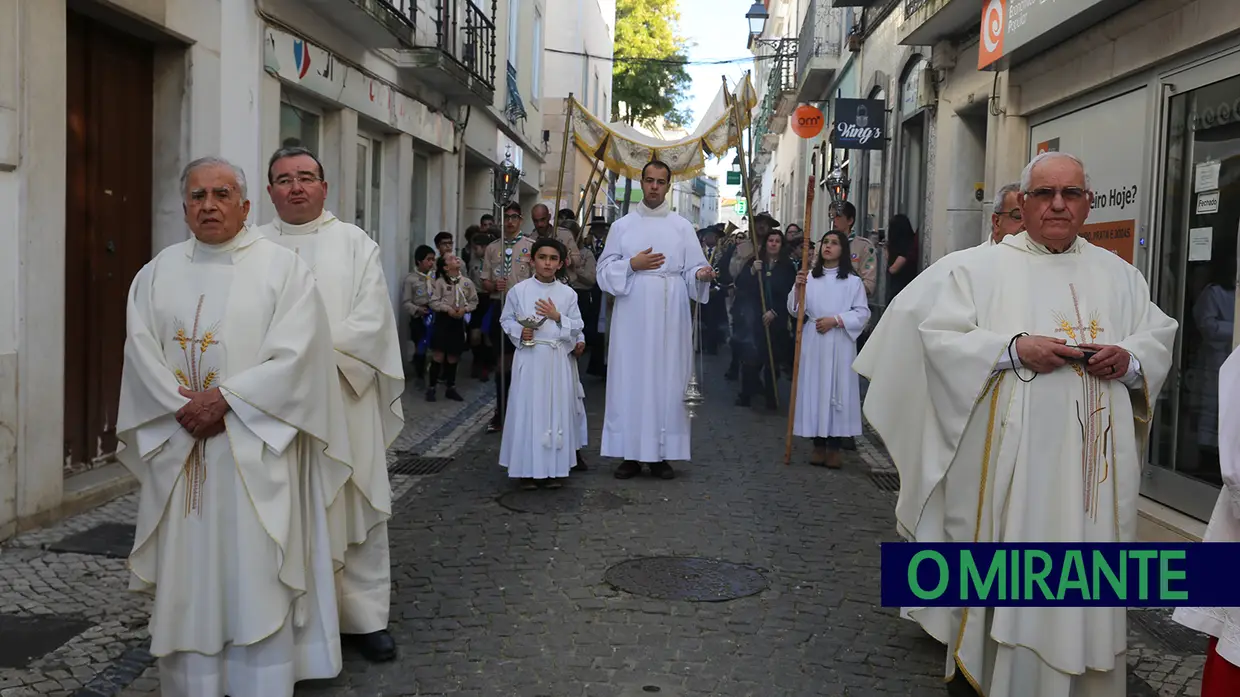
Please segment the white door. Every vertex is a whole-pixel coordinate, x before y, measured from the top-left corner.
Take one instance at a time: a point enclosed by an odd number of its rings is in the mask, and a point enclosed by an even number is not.
[[[365,230],[372,239],[379,241],[379,227],[382,175],[382,141],[370,135],[359,133],[357,144],[357,169],[355,207],[355,225]]]

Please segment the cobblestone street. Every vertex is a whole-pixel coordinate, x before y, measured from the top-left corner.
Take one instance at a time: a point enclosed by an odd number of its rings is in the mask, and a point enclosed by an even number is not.
[[[493,386],[463,379],[465,403],[427,403],[413,386],[405,402],[410,422],[390,455],[393,475],[398,502],[391,526],[393,573],[392,631],[401,647],[396,662],[372,666],[346,650],[345,670],[337,680],[299,685],[301,697],[441,695],[516,697],[751,695],[766,697],[948,695],[941,678],[944,650],[891,608],[879,608],[879,543],[894,540],[892,470],[879,445],[864,437],[839,472],[807,466],[808,444],[797,442],[791,467],[782,464],[784,420],[772,414],[732,406],[735,385],[719,379],[723,365],[707,360],[706,403],[694,424],[694,461],[679,464],[673,481],[612,478],[613,463],[596,457],[603,412],[604,384],[587,377],[591,438],[589,471],[574,475],[565,490],[516,493],[496,461],[500,437],[481,430],[493,407]],[[37,618],[60,633],[46,648],[28,637],[30,658],[22,665],[0,664],[0,697],[39,695],[158,695],[157,675],[145,646],[145,601],[126,592],[124,559],[54,550],[66,536],[109,522],[131,525],[136,504],[132,494],[57,526],[18,537],[0,552],[0,631],[21,618]],[[1168,623],[1166,610],[1130,611],[1130,696],[1197,697],[1204,647],[1201,637]],[[731,561],[752,581],[756,570],[766,588],[729,602],[693,602],[638,596],[611,586],[615,564],[656,555]],[[736,579],[707,578],[702,588],[724,592],[738,585]],[[656,591],[676,591],[676,577],[662,577]]]

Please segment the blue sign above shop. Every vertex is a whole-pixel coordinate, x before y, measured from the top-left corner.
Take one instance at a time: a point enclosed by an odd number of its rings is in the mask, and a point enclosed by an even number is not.
[[[886,140],[886,100],[837,98],[833,104],[834,119],[831,126],[830,141],[832,145],[838,148],[866,150],[882,150]]]

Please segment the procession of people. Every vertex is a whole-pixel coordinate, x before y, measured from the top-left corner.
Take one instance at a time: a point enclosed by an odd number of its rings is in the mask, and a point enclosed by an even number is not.
[[[392,584],[388,528],[394,510],[385,454],[405,424],[402,393],[461,402],[461,381],[494,382],[495,413],[486,430],[499,436],[497,466],[518,489],[556,489],[587,467],[587,451],[617,462],[614,478],[675,478],[673,463],[692,463],[692,413],[684,398],[698,355],[732,351],[728,369],[702,377],[708,392],[739,382],[733,408],[774,412],[802,444],[797,461],[836,470],[868,423],[900,472],[896,530],[917,542],[1135,542],[1139,479],[1157,395],[1171,370],[1178,325],[1155,304],[1139,270],[1081,236],[1094,197],[1085,163],[1066,153],[1041,154],[995,196],[989,237],[919,270],[909,228],[886,250],[855,230],[856,210],[848,201],[833,202],[829,224],[782,227],[768,212],[755,216],[752,234],[715,225],[699,231],[670,207],[673,167],[654,159],[640,171],[641,200],[614,223],[593,217],[582,231],[576,212],[535,204],[528,212],[512,201],[467,230],[463,241],[446,232],[417,248],[394,309],[376,242],[326,209],[329,174],[313,152],[293,146],[272,154],[266,173],[275,219],[253,226],[246,173],[222,158],[202,158],[185,167],[181,184],[190,239],[161,251],[135,278],[130,289],[119,417],[120,458],[141,484],[130,588],[154,596],[150,630],[165,697],[290,697],[298,681],[334,677],[343,670],[342,646],[353,645],[371,662],[393,661],[398,652],[389,628]],[[1123,696],[1127,642],[1124,608],[910,607],[900,613],[946,647],[946,679],[986,697]],[[1240,384],[1233,354],[1218,388],[1224,485],[1207,540],[1236,541],[1240,521],[1233,390]],[[1178,610],[1176,620],[1211,635],[1206,697],[1240,694],[1235,609]],[[600,441],[593,448],[585,405],[586,388],[605,390]],[[875,302],[880,261],[886,259],[888,303]]]

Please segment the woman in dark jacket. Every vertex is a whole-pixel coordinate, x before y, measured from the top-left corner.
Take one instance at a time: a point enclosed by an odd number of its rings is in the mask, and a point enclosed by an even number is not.
[[[754,396],[763,392],[768,409],[776,408],[775,383],[772,377],[771,356],[773,352],[777,372],[791,360],[792,347],[787,298],[795,283],[796,269],[789,257],[782,232],[775,230],[770,233],[758,258],[747,263],[735,279],[735,297],[732,309],[737,329],[737,346],[741,357],[742,383],[737,406],[749,406]],[[770,336],[770,351],[766,339],[768,328]],[[765,316],[763,310],[763,295],[765,295]]]

